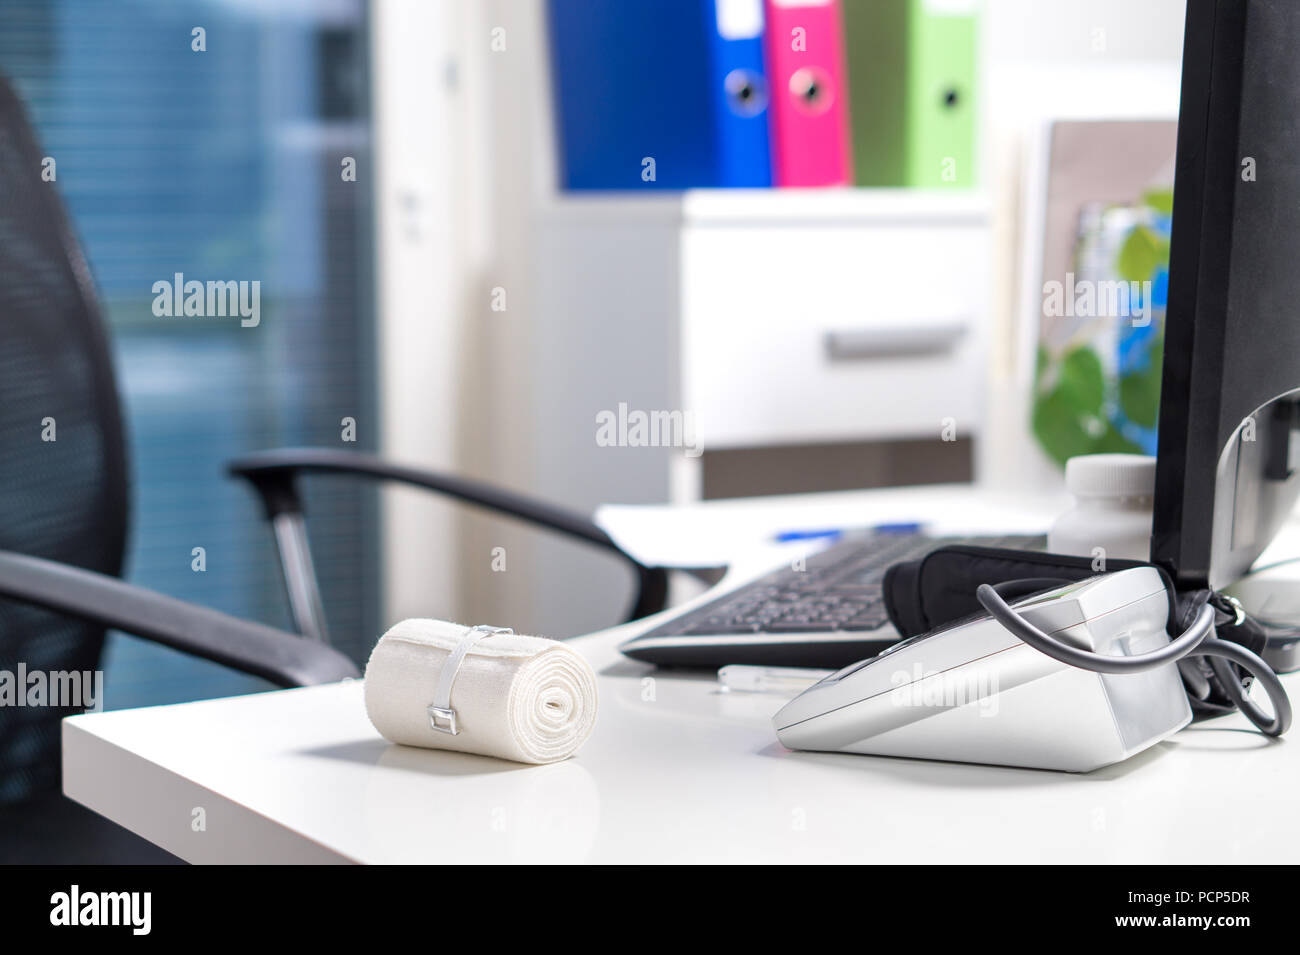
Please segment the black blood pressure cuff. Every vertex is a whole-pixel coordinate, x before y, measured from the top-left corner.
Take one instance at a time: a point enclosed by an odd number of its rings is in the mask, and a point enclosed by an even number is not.
[[[941,546],[920,559],[892,565],[883,577],[883,599],[891,622],[903,637],[913,637],[984,612],[975,594],[981,584],[997,585],[1020,581],[1043,581],[1040,590],[1114,571],[1150,566],[1159,571],[1168,591],[1176,597],[1171,603],[1170,633],[1186,631],[1204,603],[1210,602],[1216,610],[1216,635],[1260,654],[1266,643],[1265,631],[1236,605],[1210,589],[1177,592],[1164,568],[1135,560],[1107,559],[1102,567],[1089,558],[1019,550],[963,545]],[[1178,663],[1194,712],[1201,716],[1215,715],[1236,709],[1204,657],[1190,657]],[[1243,687],[1250,686],[1250,676],[1241,673]]]
[[[995,585],[1027,579],[1050,578],[1064,583],[1083,580],[1103,573],[1153,565],[1138,561],[1112,559],[1099,566],[1093,559],[1031,551],[964,545],[950,545],[937,548],[922,558],[890,566],[883,579],[883,599],[891,621],[903,637],[914,636],[983,611],[976,597],[976,590],[982,584]],[[1167,587],[1173,588],[1167,574],[1158,567]]]

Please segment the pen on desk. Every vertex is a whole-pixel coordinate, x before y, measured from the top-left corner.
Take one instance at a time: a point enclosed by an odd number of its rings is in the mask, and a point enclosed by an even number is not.
[[[746,665],[727,665],[718,670],[718,682],[725,691],[765,693],[797,693],[818,682],[831,674],[832,670],[805,668],[787,668]]]
[[[837,538],[843,535],[847,529],[841,528],[816,528],[812,529],[797,529],[778,532],[772,536],[775,543],[783,543],[824,538]],[[882,523],[860,528],[878,534],[913,534],[923,531],[922,525],[916,522]]]
[[[838,529],[817,529],[813,530],[795,530],[779,532],[773,535],[773,540],[777,543],[784,543],[822,538],[837,538],[843,535],[843,531]]]

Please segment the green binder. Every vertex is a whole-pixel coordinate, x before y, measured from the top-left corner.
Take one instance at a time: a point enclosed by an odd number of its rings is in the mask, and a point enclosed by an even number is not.
[[[975,112],[977,95],[976,51],[978,39],[978,0],[843,0],[855,176],[859,186],[904,187],[969,187],[976,182]]]

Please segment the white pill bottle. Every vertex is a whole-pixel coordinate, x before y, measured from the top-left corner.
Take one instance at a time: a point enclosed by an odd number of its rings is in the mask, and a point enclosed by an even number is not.
[[[1079,456],[1069,459],[1066,465],[1066,488],[1075,498],[1075,506],[1058,518],[1048,534],[1048,550],[1053,553],[1093,558],[1098,571],[1104,571],[1104,560],[1111,558],[1149,560],[1156,467],[1156,457],[1132,454],[1109,453]]]

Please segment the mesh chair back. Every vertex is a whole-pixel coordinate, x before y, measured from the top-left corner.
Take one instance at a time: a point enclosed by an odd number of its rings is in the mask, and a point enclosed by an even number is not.
[[[90,273],[57,194],[57,181],[47,181],[46,163],[20,102],[9,85],[0,77],[0,548],[52,559],[117,576],[121,571],[127,520],[127,486],[124,435],[109,349]],[[14,802],[59,786],[59,720],[78,708],[49,704],[69,701],[58,675],[97,670],[104,636],[101,628],[0,599],[0,694],[19,695],[0,704],[0,803]],[[47,681],[44,705],[18,705],[40,701],[34,694],[42,679]]]

